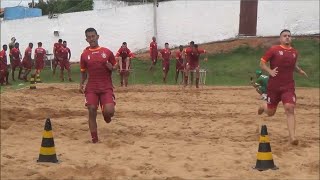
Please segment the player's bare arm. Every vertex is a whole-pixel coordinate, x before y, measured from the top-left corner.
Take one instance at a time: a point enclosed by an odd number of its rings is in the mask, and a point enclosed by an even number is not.
[[[81,93],[84,93],[84,84],[87,78],[87,72],[86,71],[82,71],[81,74],[81,78],[79,90]]]
[[[72,59],[71,58],[71,52],[69,48],[68,53],[69,55],[68,60]]]
[[[260,68],[265,71],[269,73],[272,77],[275,77],[278,73],[277,68],[279,67],[273,68],[275,69],[270,69],[265,62],[261,61],[260,62]]]
[[[131,60],[131,57],[127,57],[126,60],[126,71],[130,70],[129,69],[129,65]]]
[[[208,61],[208,54],[206,50],[204,50],[204,52],[205,56],[204,61]]]
[[[301,75],[305,75],[303,76],[307,77],[309,76],[298,66],[298,63],[296,63],[295,67],[295,71]]]

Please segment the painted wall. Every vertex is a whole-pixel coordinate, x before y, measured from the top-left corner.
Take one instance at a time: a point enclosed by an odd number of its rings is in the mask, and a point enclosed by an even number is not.
[[[172,1],[160,3],[157,13],[158,41],[159,45],[163,48],[165,41],[172,45],[177,46],[181,44],[185,45],[193,39],[196,43],[203,43],[227,39],[234,37],[238,34],[240,7],[240,0],[235,0],[231,1]]]
[[[319,0],[310,0],[290,1],[286,0],[282,1],[273,1],[259,0],[258,5],[257,33],[257,36],[270,36],[279,35],[282,29],[290,29],[292,33],[296,35],[307,34],[315,34],[319,33]]]
[[[72,53],[72,57],[71,61],[79,61],[80,54],[87,45],[85,38],[84,32],[87,27],[95,27],[100,35],[100,45],[108,47],[115,52],[120,46],[123,41],[127,42],[129,47],[132,51],[147,50],[153,33],[153,4],[144,4],[144,5],[110,8],[103,8],[92,11],[64,14],[55,19],[50,19],[46,16],[33,18],[5,21],[1,21],[1,44],[8,44],[10,40],[14,35],[20,44],[23,51],[27,46],[29,42],[33,42],[36,46],[37,41],[42,41],[44,47],[51,53],[53,44],[60,38],[67,41]],[[237,37],[239,25],[240,0],[226,1],[193,1],[181,0],[160,3],[157,11],[158,43],[161,48],[165,42],[170,43],[171,47],[181,44],[186,45],[191,39],[198,43],[203,43],[222,40]],[[282,28],[290,28],[294,34],[302,34],[319,33],[319,1],[262,1],[260,0],[258,4],[258,12],[257,35],[261,36],[278,35]],[[57,29],[60,33],[60,37],[55,37],[53,33]]]

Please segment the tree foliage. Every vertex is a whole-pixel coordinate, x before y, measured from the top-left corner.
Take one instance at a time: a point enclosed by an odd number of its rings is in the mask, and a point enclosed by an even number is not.
[[[43,15],[47,15],[50,13],[64,13],[75,12],[92,10],[93,8],[93,0],[39,0],[39,3],[35,3],[34,6],[36,8],[42,9],[42,13]],[[29,3],[29,7],[32,7],[32,3]]]

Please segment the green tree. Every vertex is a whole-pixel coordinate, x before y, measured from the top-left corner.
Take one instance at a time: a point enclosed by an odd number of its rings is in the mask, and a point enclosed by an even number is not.
[[[35,6],[33,7],[37,8],[42,9],[42,13],[43,15],[47,15],[50,13],[63,13],[76,12],[92,10],[93,8],[93,0],[39,0],[39,3],[35,3]],[[32,3],[29,3],[29,7],[32,7]]]

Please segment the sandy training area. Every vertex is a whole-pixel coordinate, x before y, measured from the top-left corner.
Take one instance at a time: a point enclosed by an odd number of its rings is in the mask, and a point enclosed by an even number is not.
[[[36,90],[24,89],[7,91],[1,95],[1,179],[50,179],[54,180],[67,179],[164,179],[171,180],[196,179],[319,179],[319,88],[298,88],[296,92],[298,101],[296,110],[297,126],[297,137],[301,143],[297,146],[293,146],[288,143],[288,134],[285,116],[282,104],[279,105],[278,111],[274,117],[257,116],[257,106],[261,101],[258,95],[252,87],[201,87],[200,89],[190,88],[183,89],[178,86],[132,86],[125,89],[116,87],[115,92],[117,105],[115,116],[110,124],[104,123],[100,110],[98,114],[98,134],[101,141],[97,144],[92,144],[87,122],[88,113],[84,105],[84,95],[78,92],[78,84],[39,84]],[[279,170],[271,170],[260,172],[251,168],[256,164],[259,141],[258,127],[262,124],[267,125],[271,143],[273,159]],[[56,151],[59,163],[37,163],[45,120],[47,116],[51,118]]]

